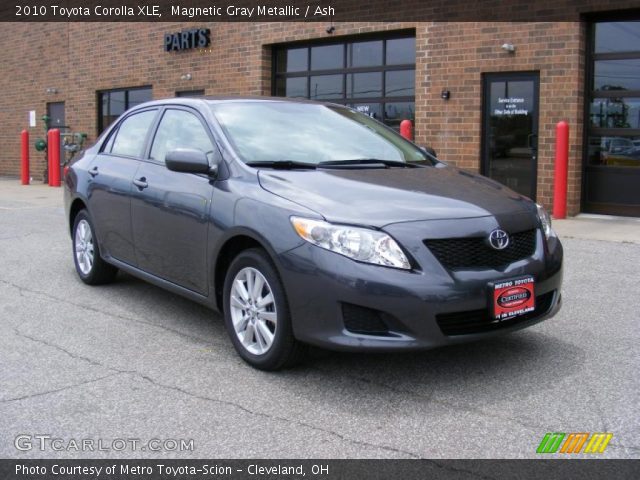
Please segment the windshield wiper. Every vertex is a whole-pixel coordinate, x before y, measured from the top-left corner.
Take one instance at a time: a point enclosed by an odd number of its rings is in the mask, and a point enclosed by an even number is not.
[[[369,158],[364,158],[360,159],[338,160],[319,162],[318,167],[338,167],[345,166],[343,167],[356,166],[381,165],[385,167],[417,168],[423,166],[413,163],[409,163],[400,161]]]
[[[253,167],[260,167],[278,169],[288,170],[297,169],[315,169],[317,168],[316,164],[296,161],[286,160],[278,160],[274,161],[256,161],[246,162],[247,165]]]

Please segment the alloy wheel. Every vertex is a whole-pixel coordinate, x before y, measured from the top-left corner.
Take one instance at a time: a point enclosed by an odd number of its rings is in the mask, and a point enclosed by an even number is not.
[[[236,335],[243,347],[253,355],[265,355],[273,345],[277,326],[277,310],[271,287],[262,273],[253,267],[245,267],[236,274],[231,289],[230,308],[231,318]]]
[[[88,275],[93,267],[95,251],[94,247],[93,238],[90,226],[86,219],[82,219],[78,224],[75,233],[75,253],[78,266],[83,275]]]

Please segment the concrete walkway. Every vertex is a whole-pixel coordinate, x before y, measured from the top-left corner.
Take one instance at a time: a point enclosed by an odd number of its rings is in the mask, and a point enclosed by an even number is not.
[[[553,220],[553,227],[561,238],[572,238],[615,242],[640,244],[640,218],[584,214],[562,220]]]
[[[21,185],[20,180],[15,178],[7,177],[0,177],[0,209],[8,209],[37,208],[47,206],[63,206],[63,198],[62,187],[50,187],[40,182],[34,182],[33,184],[26,186]]]

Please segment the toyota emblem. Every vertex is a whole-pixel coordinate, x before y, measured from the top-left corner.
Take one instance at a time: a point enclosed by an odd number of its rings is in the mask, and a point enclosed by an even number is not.
[[[506,248],[509,244],[510,239],[508,234],[503,230],[497,229],[492,231],[489,235],[488,239],[490,244],[494,249],[498,250],[502,250]]]

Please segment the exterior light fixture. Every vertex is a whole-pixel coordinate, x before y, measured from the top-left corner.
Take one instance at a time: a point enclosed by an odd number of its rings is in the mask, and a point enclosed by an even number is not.
[[[47,87],[45,91],[48,94],[57,94],[58,92],[57,88],[51,87]]]
[[[450,98],[451,93],[449,90],[445,89],[443,89],[441,93],[441,98],[444,100],[449,100]]]
[[[515,53],[516,48],[513,44],[509,43],[505,43],[500,47],[504,50],[509,53]]]
[[[191,80],[192,78],[192,74],[190,73],[186,73],[181,76],[181,80]]]

